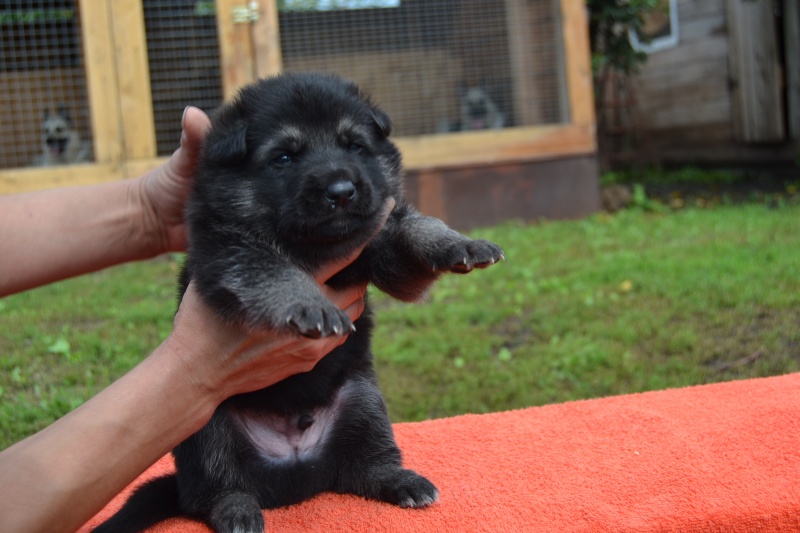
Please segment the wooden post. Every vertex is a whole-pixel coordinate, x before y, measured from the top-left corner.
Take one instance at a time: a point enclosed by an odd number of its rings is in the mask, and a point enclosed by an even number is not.
[[[216,0],[216,13],[220,54],[220,64],[222,76],[223,96],[226,100],[232,97],[238,89],[256,79],[256,71],[254,49],[251,33],[251,23],[234,23],[234,8],[243,8],[249,5],[248,0]]]
[[[81,0],[80,5],[81,23],[84,51],[84,59],[91,116],[94,156],[95,162],[120,164],[123,154],[121,119],[119,100],[119,88],[117,82],[117,67],[114,40],[112,35],[111,2]]]
[[[252,25],[252,35],[256,66],[256,76],[260,78],[275,75],[281,72],[283,68],[282,61],[282,53],[280,45],[280,36],[277,4],[276,0],[260,0],[260,16]]]
[[[118,77],[120,105],[125,159],[132,160],[155,157],[157,152],[146,38],[143,9],[141,0],[117,0],[111,2],[114,37],[116,48],[116,61],[119,66]]]
[[[541,124],[545,122],[540,106],[536,104],[538,96],[534,76],[539,70],[537,66],[538,54],[532,53],[534,36],[531,30],[531,10],[530,3],[522,0],[506,0],[506,22],[513,86],[513,95],[515,116],[518,124],[525,126]]]
[[[788,1],[783,3],[784,34],[785,66],[787,90],[788,114],[788,121],[791,138],[800,142],[800,4],[796,1]]]
[[[775,142],[784,140],[783,107],[780,91],[778,51],[772,2],[752,2],[740,0],[727,0],[729,59],[729,71],[732,82],[732,114],[735,137],[745,142]]]
[[[586,8],[584,0],[561,0],[563,37],[567,87],[569,97],[570,121],[572,125],[589,125],[593,128],[595,124],[595,115],[592,72]]]

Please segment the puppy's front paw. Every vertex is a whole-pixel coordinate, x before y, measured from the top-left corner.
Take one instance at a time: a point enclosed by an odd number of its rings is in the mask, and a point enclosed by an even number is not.
[[[505,258],[502,249],[497,245],[489,241],[465,239],[441,248],[441,255],[434,260],[433,270],[437,272],[469,273],[473,268],[485,268]]]
[[[289,306],[286,310],[286,325],[304,337],[316,339],[333,335],[342,335],[354,331],[354,327],[348,316],[341,310],[326,300],[322,302],[296,303]]]
[[[387,484],[383,489],[381,499],[387,502],[403,508],[419,508],[426,507],[438,501],[438,490],[429,480],[413,471],[409,470],[401,470],[398,475],[392,482]]]

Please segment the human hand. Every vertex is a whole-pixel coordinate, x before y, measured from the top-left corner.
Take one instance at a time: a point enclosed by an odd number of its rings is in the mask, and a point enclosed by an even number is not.
[[[202,110],[190,106],[185,109],[182,121],[182,133],[179,147],[166,163],[146,174],[134,182],[133,192],[135,197],[141,204],[144,217],[143,224],[145,237],[152,256],[167,252],[184,251],[187,243],[186,227],[184,221],[184,207],[192,185],[203,140],[211,125],[210,119]]]
[[[267,331],[251,334],[225,323],[202,300],[193,283],[190,283],[183,297],[169,341],[176,343],[176,352],[182,357],[187,376],[191,379],[218,403],[233,395],[264,388],[295,374],[311,371],[320,359],[345,342],[348,334],[312,339],[283,332]],[[363,246],[341,260],[324,265],[314,277],[327,298],[346,313],[353,323],[362,314],[365,304],[366,283],[342,290],[335,290],[324,283],[355,260],[362,252]],[[383,220],[376,232],[380,231],[394,206],[395,200],[391,199],[384,205]]]

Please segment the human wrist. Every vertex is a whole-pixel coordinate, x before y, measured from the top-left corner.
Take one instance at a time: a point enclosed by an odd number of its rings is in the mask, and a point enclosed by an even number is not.
[[[128,195],[130,207],[134,210],[133,214],[130,218],[131,225],[129,231],[132,245],[138,252],[138,259],[149,259],[170,251],[169,238],[159,218],[147,192],[147,181],[152,173],[147,173],[136,178],[124,181],[128,188]]]

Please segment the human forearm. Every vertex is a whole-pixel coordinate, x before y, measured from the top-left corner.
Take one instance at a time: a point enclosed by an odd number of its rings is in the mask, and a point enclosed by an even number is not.
[[[42,431],[0,453],[0,479],[17,481],[0,484],[0,531],[74,531],[97,512],[139,474],[181,441],[201,427],[213,413],[217,400],[198,386],[187,372],[179,347],[167,341],[140,365],[85,404]]]
[[[152,231],[140,197],[141,189],[139,180],[126,180],[99,185],[54,190],[0,197],[0,296],[10,294],[55,281],[97,270],[123,262],[151,257],[160,252],[162,243]]]

